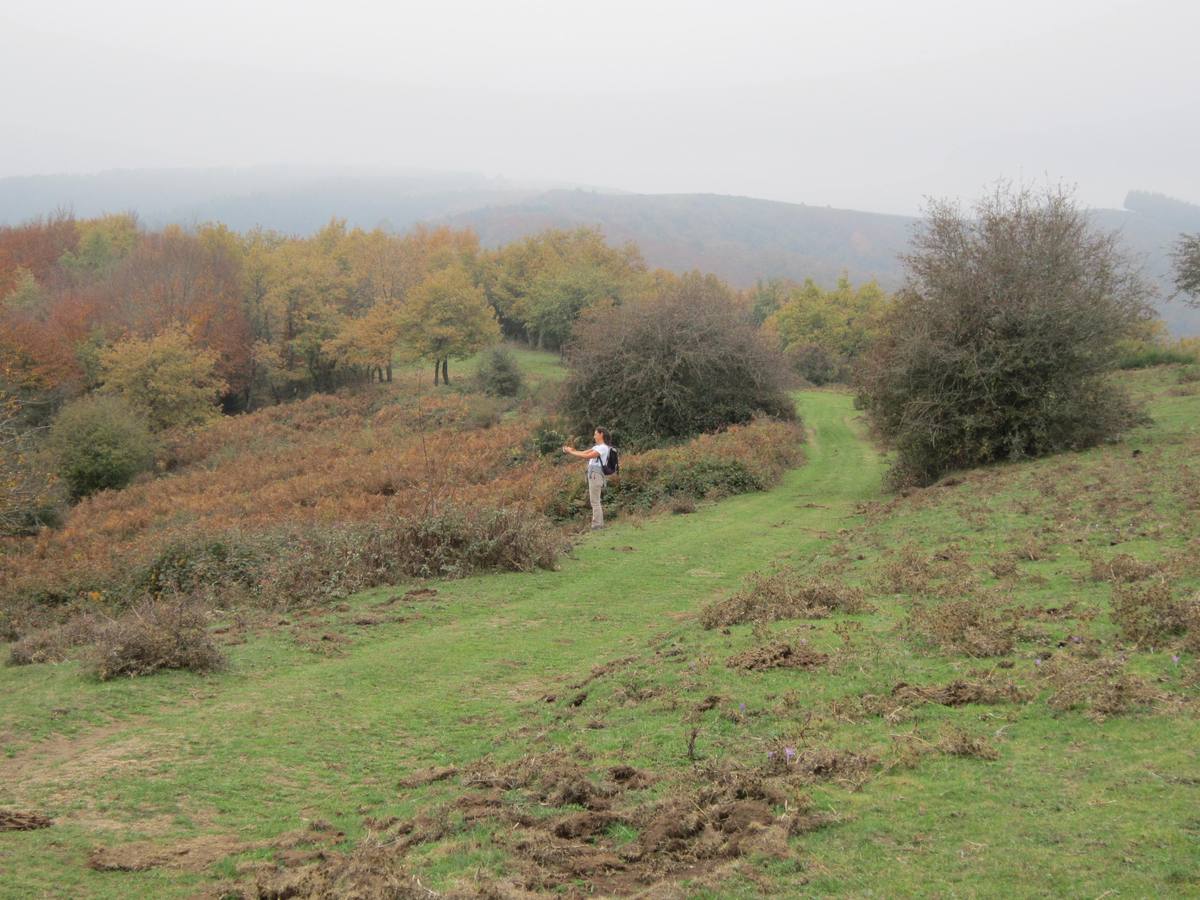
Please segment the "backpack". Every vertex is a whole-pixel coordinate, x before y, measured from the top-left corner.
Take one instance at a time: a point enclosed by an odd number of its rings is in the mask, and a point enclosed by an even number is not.
[[[601,461],[601,467],[602,473],[606,476],[610,476],[619,473],[619,464],[618,451],[614,448],[610,446],[607,462]]]

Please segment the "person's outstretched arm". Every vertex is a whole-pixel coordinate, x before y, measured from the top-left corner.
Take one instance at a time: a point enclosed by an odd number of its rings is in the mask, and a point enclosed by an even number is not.
[[[581,458],[587,459],[600,458],[600,452],[592,449],[584,451],[577,450],[572,447],[564,445],[562,448],[563,452]]]

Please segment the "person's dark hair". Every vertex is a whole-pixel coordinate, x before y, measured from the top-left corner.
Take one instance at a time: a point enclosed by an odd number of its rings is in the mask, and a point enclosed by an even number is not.
[[[608,444],[609,436],[607,429],[601,427],[597,427],[593,430],[602,436],[604,444]]]

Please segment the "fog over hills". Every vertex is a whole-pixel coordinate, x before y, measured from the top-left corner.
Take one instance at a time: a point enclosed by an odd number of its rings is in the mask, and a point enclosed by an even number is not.
[[[828,286],[844,271],[855,282],[875,277],[888,290],[899,286],[904,276],[899,261],[918,218],[716,194],[640,194],[557,185],[522,183],[470,173],[385,170],[260,167],[240,169],[126,170],[87,175],[0,178],[0,224],[13,224],[62,208],[83,217],[133,209],[147,226],[220,221],[239,231],[259,227],[300,234],[311,233],[336,216],[355,226],[403,231],[423,222],[473,228],[486,246],[497,246],[550,227],[599,226],[612,242],[635,241],[650,265],[681,271],[696,268],[718,274],[737,286],[748,286],[761,277],[811,278]],[[1200,206],[1136,190],[1127,196],[1124,209],[1100,209],[1090,213],[1101,227],[1119,230],[1129,250],[1136,254],[1161,287],[1160,312],[1174,334],[1200,334],[1200,312],[1166,299],[1170,291],[1169,248],[1181,232],[1200,232]]]
[[[132,210],[151,228],[170,223],[222,222],[239,231],[260,226],[288,233],[305,234],[319,229],[333,217],[344,218],[353,226],[402,230],[424,219],[438,218],[496,203],[515,203],[544,191],[549,185],[523,185],[471,173],[272,166],[238,168],[115,170],[89,175],[40,175],[0,179],[0,224],[12,224],[62,208],[82,217]]]

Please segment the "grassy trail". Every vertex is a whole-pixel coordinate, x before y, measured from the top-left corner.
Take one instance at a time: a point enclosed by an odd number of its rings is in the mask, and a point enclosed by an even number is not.
[[[65,891],[117,895],[142,888],[171,893],[195,889],[198,877],[175,872],[93,873],[83,866],[86,847],[138,837],[167,840],[215,831],[234,832],[245,840],[270,837],[314,819],[330,820],[354,836],[361,810],[411,812],[414,804],[396,796],[396,779],[421,766],[468,763],[487,753],[520,755],[527,731],[549,723],[536,702],[609,660],[644,654],[648,638],[662,639],[681,627],[703,601],[728,592],[747,573],[784,558],[803,556],[846,522],[856,503],[878,491],[880,460],[856,435],[850,398],[830,391],[801,394],[800,408],[809,432],[808,461],[771,492],[728,499],[691,515],[612,524],[604,533],[587,536],[556,572],[499,575],[443,583],[435,600],[398,605],[407,620],[354,629],[344,656],[325,658],[298,650],[282,627],[232,649],[230,671],[206,679],[174,673],[146,680],[98,684],[81,680],[75,664],[0,669],[0,732],[7,740],[6,757],[0,759],[0,806],[49,808],[60,818],[55,828],[6,837],[0,848],[0,862],[29,893]],[[665,735],[654,722],[601,732],[597,749],[647,760],[682,746],[682,725]],[[347,622],[396,592],[383,590],[355,597]],[[44,739],[25,745],[25,734]]]

